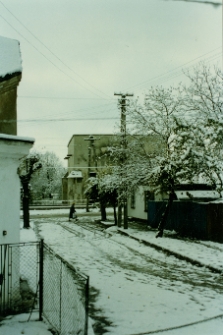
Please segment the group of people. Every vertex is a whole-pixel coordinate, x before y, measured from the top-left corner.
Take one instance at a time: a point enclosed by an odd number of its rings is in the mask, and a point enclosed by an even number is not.
[[[69,221],[72,219],[76,219],[77,221],[77,218],[75,206],[75,202],[73,202],[70,208],[69,217]]]

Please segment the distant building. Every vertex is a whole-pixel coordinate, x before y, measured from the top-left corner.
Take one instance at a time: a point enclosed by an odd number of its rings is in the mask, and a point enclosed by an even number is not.
[[[63,201],[74,201],[79,204],[86,204],[86,197],[84,193],[86,182],[89,176],[96,176],[98,170],[105,166],[106,164],[110,164],[109,158],[106,154],[107,148],[112,145],[113,139],[114,138],[112,134],[96,134],[92,135],[86,134],[79,135],[73,135],[70,140],[68,144],[68,152],[65,158],[68,162],[68,168],[67,173],[64,177],[62,181],[63,189]]]
[[[87,179],[92,176],[92,177],[96,176],[98,172],[106,166],[111,166],[114,164],[111,160],[110,156],[107,152],[109,147],[114,146],[114,134],[96,134],[92,135],[86,134],[80,135],[73,135],[68,144],[68,155],[64,158],[68,160],[68,170],[62,181],[63,189],[63,201],[74,201],[78,204],[86,204],[86,197],[84,193]],[[141,138],[146,151],[149,152],[157,152],[161,150],[161,144],[157,136],[151,135]],[[127,141],[133,141],[135,138],[127,137]]]
[[[17,105],[16,101],[17,97],[17,88],[22,76],[22,63],[21,59],[20,46],[17,40],[7,38],[0,36],[0,133],[15,135],[17,135]]]

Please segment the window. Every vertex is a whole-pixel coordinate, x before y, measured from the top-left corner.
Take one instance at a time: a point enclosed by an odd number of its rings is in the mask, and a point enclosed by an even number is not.
[[[147,212],[148,208],[148,201],[150,200],[154,200],[154,192],[152,192],[148,190],[146,191],[144,191],[144,211]]]
[[[131,200],[130,198],[131,203],[130,201],[131,207],[133,210],[135,207],[135,193],[133,190],[131,194]]]

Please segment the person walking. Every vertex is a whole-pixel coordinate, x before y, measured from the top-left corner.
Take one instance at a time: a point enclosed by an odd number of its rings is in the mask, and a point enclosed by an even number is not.
[[[75,206],[75,202],[73,202],[70,208],[69,217],[69,222],[71,218],[72,219],[75,218],[75,211],[76,213]]]

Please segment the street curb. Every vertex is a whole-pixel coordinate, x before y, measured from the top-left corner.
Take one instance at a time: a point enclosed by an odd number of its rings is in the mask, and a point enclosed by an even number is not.
[[[200,267],[204,267],[215,273],[222,274],[222,270],[221,270],[210,265],[203,264],[203,263],[197,260],[195,260],[187,256],[182,255],[174,251],[172,251],[161,246],[159,246],[153,243],[136,237],[120,229],[118,229],[118,232],[135,240],[151,247],[159,251],[161,251],[168,255],[172,255],[181,260],[187,261],[193,265]]]
[[[60,217],[67,217],[68,220],[69,214],[69,209],[67,213],[68,214],[62,213],[52,214],[42,213],[40,214],[36,213],[32,213],[32,211],[30,211],[30,219],[39,218],[43,218]],[[100,215],[100,213],[94,212],[79,213],[77,212],[78,217],[87,216],[92,216],[92,217],[96,216],[96,217]],[[20,214],[20,219],[23,219],[23,214]]]

